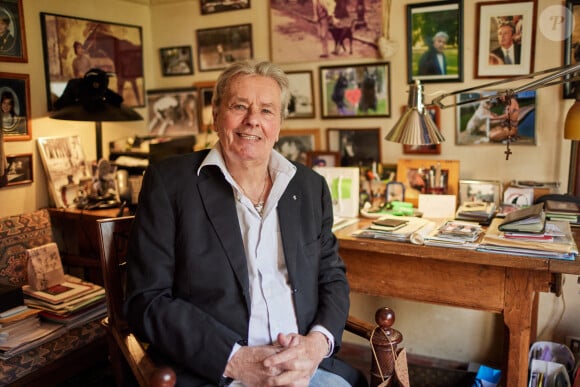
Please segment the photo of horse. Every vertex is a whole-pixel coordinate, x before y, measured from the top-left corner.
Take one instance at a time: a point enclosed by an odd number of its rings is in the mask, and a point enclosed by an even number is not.
[[[81,77],[92,68],[98,68],[110,73],[109,88],[123,97],[124,104],[132,107],[145,106],[145,92],[143,64],[142,31],[141,27],[45,13],[41,13],[41,17],[47,88],[48,108],[52,111],[52,104],[63,92],[68,80]]]

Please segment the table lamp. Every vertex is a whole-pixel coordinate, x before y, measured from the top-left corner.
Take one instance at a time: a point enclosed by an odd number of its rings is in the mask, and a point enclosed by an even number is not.
[[[142,120],[143,118],[138,112],[122,104],[123,100],[122,96],[108,89],[109,77],[108,73],[100,69],[93,68],[86,73],[83,78],[69,80],[63,93],[53,104],[55,110],[49,116],[54,119],[77,121],[91,121],[95,122],[96,145],[96,155],[98,161],[102,158],[102,122],[117,121],[131,121]]]

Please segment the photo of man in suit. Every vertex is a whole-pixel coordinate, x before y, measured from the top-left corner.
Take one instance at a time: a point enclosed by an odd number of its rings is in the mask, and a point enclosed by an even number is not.
[[[432,37],[432,43],[429,48],[421,57],[419,61],[419,68],[418,75],[442,75],[447,74],[447,67],[446,58],[444,53],[444,49],[449,37],[447,33],[443,31],[439,31]]]
[[[490,54],[490,65],[509,65],[520,64],[521,56],[521,45],[514,42],[515,28],[514,24],[508,20],[498,20],[497,37],[499,46],[492,50]]]

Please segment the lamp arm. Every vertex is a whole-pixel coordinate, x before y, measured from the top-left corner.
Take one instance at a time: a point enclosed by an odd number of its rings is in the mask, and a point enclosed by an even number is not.
[[[433,99],[431,103],[425,106],[431,106],[436,105],[442,109],[454,106],[458,106],[478,101],[491,99],[507,95],[513,95],[523,91],[535,90],[544,87],[580,80],[580,76],[575,76],[571,78],[564,78],[568,75],[580,71],[580,63],[577,64],[567,65],[544,70],[530,74],[513,77],[492,82],[476,86],[441,94]],[[503,84],[508,84],[520,80],[533,78],[543,74],[549,74],[549,75],[527,83],[521,86],[497,91],[489,95],[452,103],[448,104],[444,104],[442,100],[450,96],[476,90],[481,90],[490,87]]]

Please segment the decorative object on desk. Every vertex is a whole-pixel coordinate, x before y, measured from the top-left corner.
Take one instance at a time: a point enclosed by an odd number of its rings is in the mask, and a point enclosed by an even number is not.
[[[519,145],[536,145],[536,122],[535,118],[536,106],[536,92],[532,90],[514,94],[509,105],[500,100],[478,100],[493,92],[487,91],[461,94],[456,97],[458,103],[464,100],[474,101],[457,107],[457,122],[456,145],[471,145],[502,144],[510,136],[513,143]]]
[[[193,68],[192,55],[191,46],[178,46],[174,47],[159,48],[160,60],[163,76],[171,76],[190,75],[194,73]]]
[[[453,195],[457,195],[459,187],[459,160],[440,160],[418,159],[399,159],[397,165],[397,180],[401,182],[405,185],[405,201],[411,202],[414,206],[418,205],[419,194],[424,194],[441,193]],[[428,183],[432,169],[435,181],[443,181],[445,184],[437,184],[429,189]]]
[[[92,179],[92,175],[84,155],[79,136],[58,137],[42,137],[37,139],[38,148],[46,175],[47,179],[50,196],[55,207],[60,208],[65,208],[75,206],[78,198],[86,195],[90,190],[90,184]]]
[[[325,178],[330,190],[333,206],[333,212],[336,217],[347,217],[354,218],[358,217],[359,211],[359,186],[360,172],[359,168],[353,167],[314,167],[313,169]]]
[[[503,194],[503,203],[515,205],[519,207],[531,206],[534,202],[534,192],[533,188],[525,188],[513,187],[511,186],[506,188]]]
[[[31,117],[29,75],[27,74],[6,73],[0,72],[0,97],[2,105],[2,110],[0,110],[2,120],[0,125],[3,135],[3,141],[15,141],[30,140],[32,127],[31,122]]]
[[[405,199],[405,186],[403,183],[396,181],[391,181],[386,184],[385,195],[385,199],[388,204],[394,201],[398,201],[403,202]]]
[[[408,82],[410,83],[416,80],[421,80],[425,82],[454,82],[463,81],[463,0],[448,0],[442,1],[407,5],[407,52]]]
[[[196,135],[200,132],[199,127],[198,107],[199,105],[198,100],[199,96],[196,88],[178,88],[174,89],[168,89],[148,90],[147,93],[148,117],[149,115],[148,129],[149,133],[154,136],[173,136]]]
[[[544,232],[546,221],[546,217],[544,209],[544,203],[538,203],[515,211],[508,214],[498,226],[499,231],[505,231],[525,233],[540,233]]]
[[[145,87],[143,66],[142,27],[108,22],[40,12],[44,57],[48,111],[53,110],[55,100],[61,97],[67,81],[76,78],[82,78],[90,68],[97,68],[108,73],[114,72],[116,81],[112,88],[113,92],[120,94],[127,107],[136,107],[145,105],[144,91]]]
[[[497,209],[502,202],[503,196],[503,185],[501,181],[493,180],[459,180],[459,205],[463,205],[472,202],[494,203]]]
[[[477,20],[475,25],[479,27],[478,41],[475,45],[476,50],[475,73],[476,78],[491,77],[500,77],[528,74],[533,72],[534,68],[533,64],[534,60],[533,49],[535,43],[536,9],[536,1],[517,1],[477,3]]]
[[[59,99],[55,101],[53,105],[56,110],[51,113],[50,117],[54,119],[77,121],[95,121],[96,148],[96,157],[98,161],[103,157],[102,148],[102,121],[129,121],[142,120],[141,115],[132,109],[123,104],[123,97],[108,88],[110,74],[97,68],[93,68],[86,72],[83,78],[77,78],[69,80],[64,91]]]
[[[389,62],[378,63],[353,65],[347,66],[326,66],[320,67],[319,74],[321,106],[321,118],[354,118],[391,117],[390,76],[390,66]]]
[[[27,250],[28,270],[27,268],[28,285],[35,291],[43,290],[64,282],[64,272],[57,244],[52,242],[47,244],[33,248]]]

